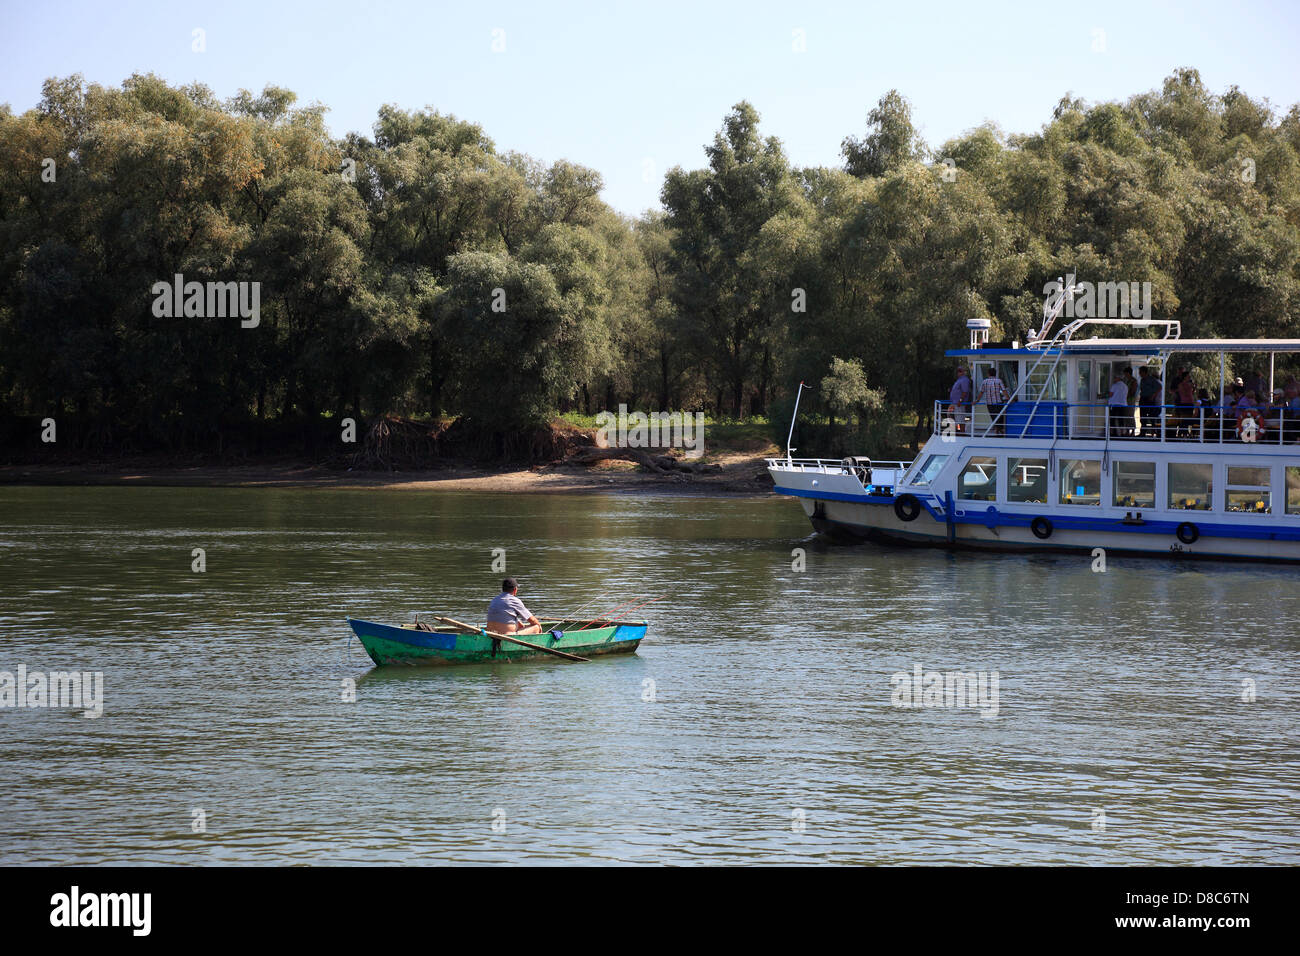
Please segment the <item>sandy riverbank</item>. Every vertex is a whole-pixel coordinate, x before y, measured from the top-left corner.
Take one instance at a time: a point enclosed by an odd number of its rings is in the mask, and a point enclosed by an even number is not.
[[[770,494],[772,487],[762,455],[736,453],[709,457],[722,470],[702,475],[682,473],[652,474],[629,462],[611,461],[585,466],[547,465],[524,469],[459,467],[425,471],[392,472],[339,470],[296,463],[240,465],[181,465],[159,461],[58,464],[0,465],[0,485],[74,485],[224,487],[312,487],[489,492],[496,493],[553,493],[607,491],[729,496]]]

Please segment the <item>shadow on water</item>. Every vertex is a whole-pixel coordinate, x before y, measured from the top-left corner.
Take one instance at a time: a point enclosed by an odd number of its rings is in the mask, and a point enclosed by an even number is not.
[[[356,661],[356,666],[370,668],[356,678],[358,688],[370,684],[378,685],[390,682],[425,682],[429,683],[469,681],[496,681],[506,683],[516,680],[528,680],[538,673],[560,669],[620,666],[634,666],[639,655],[633,654],[595,655],[587,663],[569,661],[534,659],[517,661],[481,662],[425,666],[399,666],[395,665],[375,666],[368,658]]]

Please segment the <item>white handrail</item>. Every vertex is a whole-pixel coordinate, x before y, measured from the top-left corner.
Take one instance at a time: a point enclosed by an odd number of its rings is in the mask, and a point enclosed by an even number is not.
[[[808,459],[768,458],[764,460],[769,467],[791,470],[830,470],[836,473],[840,473],[851,466],[845,464],[843,459]],[[873,471],[880,470],[904,470],[910,463],[899,461],[880,461],[872,459],[870,467]]]

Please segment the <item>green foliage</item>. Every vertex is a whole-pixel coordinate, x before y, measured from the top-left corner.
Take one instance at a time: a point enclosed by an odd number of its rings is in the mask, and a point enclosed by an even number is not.
[[[675,168],[667,174],[661,195],[671,236],[672,300],[677,311],[694,317],[688,331],[692,344],[718,382],[719,406],[725,384],[735,416],[745,414],[746,382],[756,373],[761,385],[753,410],[760,414],[773,378],[773,329],[779,314],[791,308],[792,289],[781,257],[801,245],[801,220],[807,213],[780,142],[774,138],[762,139],[758,131],[759,114],[748,102],[741,102],[728,114],[712,145],[706,148],[709,168],[690,172]]]
[[[862,139],[847,137],[841,145],[847,171],[852,175],[860,177],[880,177],[906,164],[920,161],[927,151],[912,123],[910,103],[896,90],[890,90],[868,114],[868,135]]]
[[[567,369],[567,352],[574,339],[571,315],[553,274],[543,265],[521,261],[504,253],[479,251],[456,254],[450,262],[447,287],[434,308],[443,331],[453,406],[465,410],[475,423],[497,431],[513,424],[535,426],[545,422]]]
[[[988,122],[928,153],[901,93],[889,90],[868,113],[865,135],[843,140],[844,168],[792,168],[779,139],[760,133],[758,111],[741,101],[725,116],[698,169],[672,168],[662,184],[663,211],[628,220],[602,203],[597,172],[566,160],[548,166],[520,153],[500,153],[480,126],[434,111],[381,107],[370,135],[329,136],[322,106],[273,85],[219,102],[209,89],[136,74],[114,89],[71,77],[47,80],[37,108],[0,114],[0,405],[9,416],[63,416],[59,443],[104,448],[219,448],[264,434],[336,434],[338,418],[388,414],[456,418],[506,448],[509,434],[538,427],[564,412],[585,423],[603,408],[707,410],[711,421],[760,421],[783,446],[797,381],[807,381],[796,442],[804,453],[901,453],[897,421],[926,435],[932,401],[950,385],[944,350],[965,345],[965,319],[992,318],[994,339],[1019,337],[1040,317],[1043,285],[1068,272],[1088,281],[1152,282],[1155,317],[1178,316],[1187,335],[1300,336],[1300,106],[1283,113],[1233,87],[1216,96],[1193,69],[1177,69],[1158,90],[1094,105],[1066,94],[1038,133],[1007,135]],[[153,284],[182,272],[187,280],[260,282],[261,324],[249,330],[233,319],[161,318],[151,312]]]
[[[847,361],[836,357],[831,360],[829,372],[821,381],[822,399],[832,412],[846,416],[879,410],[884,404],[883,393],[868,387],[865,371],[860,360]]]

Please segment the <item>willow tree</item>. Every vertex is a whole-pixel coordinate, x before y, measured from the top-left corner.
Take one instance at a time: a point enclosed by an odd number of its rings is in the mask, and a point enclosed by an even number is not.
[[[707,168],[688,172],[676,166],[667,173],[661,195],[668,227],[673,233],[674,300],[678,309],[690,318],[696,347],[731,393],[731,408],[737,416],[744,414],[745,389],[763,363],[765,342],[777,315],[772,302],[775,290],[760,247],[763,226],[798,202],[798,187],[781,144],[775,137],[759,137],[759,115],[751,104],[741,101],[728,114],[710,146],[706,147]],[[784,289],[787,303],[793,290]]]
[[[852,136],[844,138],[841,148],[846,170],[859,178],[880,177],[905,165],[921,161],[926,153],[925,145],[914,126],[911,117],[911,104],[896,90],[891,88],[868,114],[866,136],[860,139]]]

